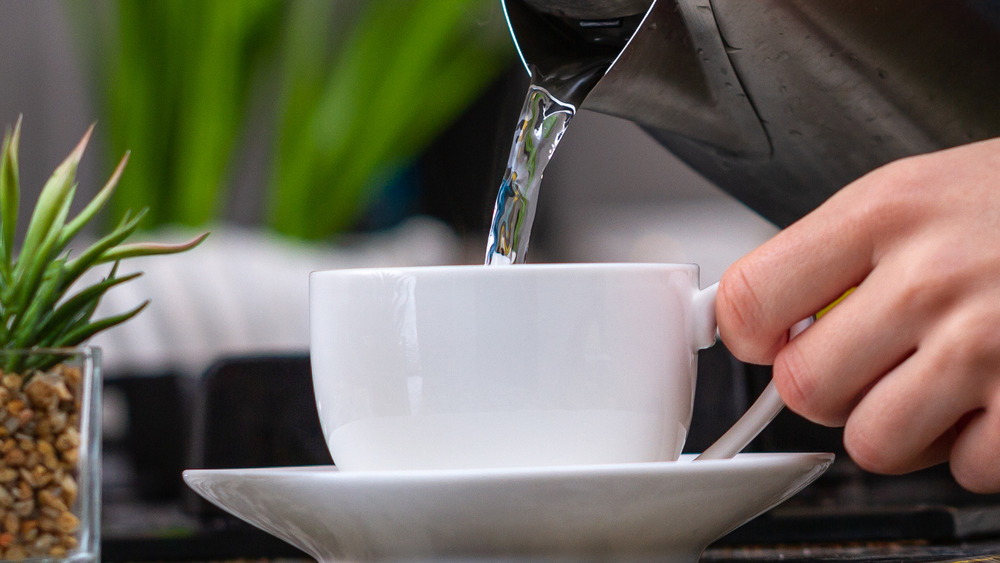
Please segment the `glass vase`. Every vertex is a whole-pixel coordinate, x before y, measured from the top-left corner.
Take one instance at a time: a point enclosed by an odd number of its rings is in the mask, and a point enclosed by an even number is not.
[[[101,406],[100,352],[98,348],[82,347],[69,349],[0,350],[0,561],[52,561],[97,562],[100,558]]]

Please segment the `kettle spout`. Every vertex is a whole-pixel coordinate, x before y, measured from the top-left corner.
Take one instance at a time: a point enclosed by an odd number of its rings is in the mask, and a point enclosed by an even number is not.
[[[767,137],[730,63],[708,3],[688,0],[613,0],[573,2],[569,0],[503,0],[505,16],[520,58],[535,84],[557,77],[558,84],[571,84],[564,92],[549,90],[569,104],[634,121],[647,129],[675,133],[737,155],[766,155],[770,151]],[[574,82],[569,76],[586,76]]]

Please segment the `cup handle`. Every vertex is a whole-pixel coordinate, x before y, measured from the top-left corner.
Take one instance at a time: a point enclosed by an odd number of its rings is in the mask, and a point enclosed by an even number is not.
[[[694,459],[694,461],[727,459],[732,458],[750,443],[774,418],[783,408],[784,404],[772,380],[756,400],[738,421],[708,448]],[[706,311],[700,316],[714,327],[716,323],[714,308],[718,284],[714,284],[698,293],[695,298],[696,310],[700,309]],[[812,324],[815,318],[809,317],[793,325],[789,331],[789,339],[794,338]]]

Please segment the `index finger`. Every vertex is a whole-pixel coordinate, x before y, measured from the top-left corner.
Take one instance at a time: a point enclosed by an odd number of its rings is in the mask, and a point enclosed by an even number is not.
[[[873,268],[874,250],[870,225],[866,224],[852,196],[855,189],[845,188],[817,209],[735,263],[725,272],[720,281],[716,310],[721,337],[733,354],[744,361],[760,364],[770,364],[787,340],[787,332],[793,324],[820,311],[863,280]]]

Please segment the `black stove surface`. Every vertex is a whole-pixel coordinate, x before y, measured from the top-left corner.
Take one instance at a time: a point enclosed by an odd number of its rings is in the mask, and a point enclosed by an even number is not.
[[[306,558],[300,551],[209,505],[183,485],[180,472],[186,467],[217,468],[331,464],[316,417],[307,355],[286,355],[222,359],[197,381],[170,375],[109,379],[105,387],[125,398],[130,413],[175,413],[175,424],[189,423],[184,433],[163,424],[163,416],[132,416],[126,437],[106,443],[103,554],[104,561],[261,559]],[[750,447],[758,451],[834,451],[839,457],[823,476],[790,500],[718,540],[705,554],[703,561],[950,561],[978,555],[983,562],[1000,552],[1000,495],[974,495],[957,487],[944,465],[905,476],[877,476],[858,469],[841,450],[838,430],[818,427],[785,412]],[[701,356],[699,390],[688,450],[700,451],[736,419],[769,376],[764,368],[739,365],[722,350]]]

